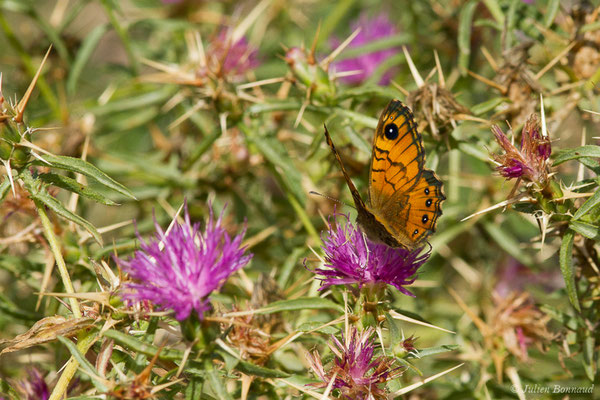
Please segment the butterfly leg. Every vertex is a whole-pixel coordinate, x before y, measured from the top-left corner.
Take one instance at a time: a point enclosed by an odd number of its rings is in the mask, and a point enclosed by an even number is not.
[[[363,240],[367,255],[366,264],[367,266],[368,264],[370,255],[370,251],[369,247],[367,243],[367,238],[365,233],[361,231],[360,230]]]

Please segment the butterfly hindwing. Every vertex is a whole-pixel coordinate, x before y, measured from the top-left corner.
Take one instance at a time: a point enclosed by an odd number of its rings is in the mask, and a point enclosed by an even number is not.
[[[441,204],[445,199],[442,187],[442,183],[432,170],[424,170],[419,181],[410,192],[408,196],[407,215],[405,225],[405,230],[408,237],[416,243],[424,239],[434,232],[438,218],[442,215]]]
[[[370,205],[375,211],[383,209],[388,202],[398,193],[407,193],[415,185],[419,178],[424,164],[424,152],[420,135],[410,110],[398,100],[392,100],[382,113],[374,136],[369,183],[369,195]]]

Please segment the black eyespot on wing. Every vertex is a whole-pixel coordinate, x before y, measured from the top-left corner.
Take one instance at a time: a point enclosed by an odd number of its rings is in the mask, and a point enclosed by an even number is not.
[[[426,223],[428,221],[428,217],[426,213],[424,216],[423,214],[422,221],[424,223]]]
[[[386,125],[384,129],[384,133],[385,137],[389,140],[394,140],[398,138],[399,134],[398,127],[395,123],[390,123]]]
[[[425,188],[425,191],[424,191],[426,195],[429,195],[430,191],[429,188]]]
[[[419,231],[417,230],[419,229],[415,229],[413,233],[413,235],[417,235]]]
[[[430,207],[432,204],[432,199],[427,199],[426,202],[426,207]]]

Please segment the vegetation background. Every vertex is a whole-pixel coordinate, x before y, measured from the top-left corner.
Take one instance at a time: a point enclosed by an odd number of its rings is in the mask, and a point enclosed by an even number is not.
[[[403,343],[406,353],[392,352],[403,375],[381,380],[376,398],[438,399],[587,398],[598,396],[600,274],[597,242],[600,237],[598,120],[600,68],[600,20],[597,1],[499,0],[354,1],[274,0],[249,1],[153,0],[0,0],[0,60],[2,103],[0,213],[0,392],[4,398],[59,398],[68,389],[68,398],[315,398],[344,396],[343,388],[323,389],[305,354],[315,350],[329,366],[334,355],[326,343],[344,331],[346,314],[362,315],[353,291],[340,286],[321,291],[314,269],[322,266],[322,233],[336,210],[356,219],[354,209],[308,193],[313,190],[348,203],[352,199],[322,133],[325,122],[359,191],[366,196],[371,143],[379,113],[395,97],[412,107],[423,139],[427,164],[443,180],[446,199],[436,233],[430,237],[431,255],[406,295],[390,286],[378,326],[376,355]],[[147,303],[132,306],[119,298],[123,283],[130,280],[114,256],[130,260],[141,241],[154,237],[155,223],[166,230],[185,200],[192,221],[206,221],[211,206],[232,235],[246,228],[244,239],[253,260],[211,295],[210,328],[216,336],[205,344],[189,341],[185,324]],[[507,148],[496,141],[490,127],[496,123],[520,147],[523,125],[533,113],[549,136],[553,155],[539,167],[550,175],[544,183],[523,175],[508,179],[500,174]],[[552,394],[556,384],[572,393]]]

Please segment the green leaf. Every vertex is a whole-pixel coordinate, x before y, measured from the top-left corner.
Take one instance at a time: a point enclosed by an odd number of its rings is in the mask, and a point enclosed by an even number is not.
[[[107,392],[108,388],[101,379],[100,375],[93,365],[91,364],[72,341],[62,336],[58,336],[57,339],[67,347],[71,354],[78,362],[80,366],[87,374],[91,378],[92,382],[98,391],[103,392]]]
[[[600,227],[586,222],[577,221],[571,220],[569,224],[569,228],[587,238],[592,240],[596,240],[596,241],[600,240]]]
[[[274,112],[279,111],[287,111],[298,110],[302,107],[302,103],[297,101],[287,101],[277,101],[269,102],[254,104],[250,106],[246,109],[247,113],[252,114],[257,114]]]
[[[318,321],[309,321],[301,324],[296,329],[301,332],[307,332],[314,331],[330,335],[338,333],[340,330],[330,325],[326,326],[322,326],[326,323]]]
[[[411,355],[409,355],[409,357],[414,358],[421,358],[441,353],[458,350],[461,347],[458,345],[442,345],[440,346],[432,347],[421,349],[418,350],[418,357]]]
[[[306,197],[301,184],[302,177],[297,167],[292,162],[281,142],[272,137],[265,137],[261,136],[244,125],[240,124],[240,127],[250,142],[251,142],[257,147],[259,152],[273,165],[275,174],[279,182],[287,192],[292,194],[304,208],[306,200]]]
[[[226,389],[226,386],[217,370],[209,367],[210,368],[206,368],[208,371],[208,376],[210,384],[215,394],[221,399],[230,400],[231,397]]]
[[[549,28],[553,23],[559,10],[560,4],[560,0],[550,0],[547,7],[544,20],[544,27]]]
[[[203,380],[195,376],[191,376],[187,385],[185,389],[185,400],[197,400],[202,399],[202,392]]]
[[[7,175],[0,185],[0,200],[3,200],[7,194],[11,186],[10,183],[8,176]]]
[[[394,89],[374,84],[366,84],[356,87],[352,87],[342,91],[338,94],[337,99],[342,100],[348,98],[367,97],[371,98],[377,96],[388,99],[390,99],[398,97],[398,92]]]
[[[462,75],[465,75],[469,67],[469,64],[471,52],[471,32],[474,12],[479,2],[477,1],[471,0],[464,5],[460,12],[459,19],[458,36],[459,58],[458,64]]]
[[[260,377],[265,378],[285,378],[290,375],[282,371],[258,366],[254,364],[241,360],[240,361],[236,368],[237,370],[246,374]]]
[[[101,24],[96,27],[88,34],[87,34],[80,47],[69,74],[67,81],[67,91],[71,96],[75,93],[77,82],[82,71],[95,49],[100,40],[106,31],[108,26],[105,24]]]
[[[45,186],[38,188],[36,186],[41,184],[41,182],[35,182],[29,173],[29,171],[25,174],[21,174],[31,198],[36,201],[46,206],[55,213],[60,216],[81,226],[89,232],[99,244],[102,244],[102,239],[99,233],[91,223],[83,218],[67,209],[61,202],[47,192]]]
[[[484,228],[493,239],[500,247],[525,265],[532,265],[533,261],[531,257],[523,251],[519,243],[515,238],[514,234],[501,226],[491,221],[487,220],[483,223]]]
[[[52,173],[39,174],[39,177],[45,183],[55,186],[91,199],[99,203],[107,205],[116,205],[117,203],[105,197],[105,196],[94,190],[89,188],[73,179],[65,176]]]
[[[589,380],[593,382],[595,378],[596,374],[598,353],[595,350],[595,339],[593,335],[591,335],[589,331],[585,331],[585,337],[583,341],[583,359],[582,361],[585,372]]]
[[[301,256],[305,254],[306,250],[304,246],[300,246],[295,248],[286,258],[278,274],[277,283],[279,287],[284,289],[287,287],[287,283],[291,275]]]
[[[364,152],[366,154],[370,154],[372,150],[372,146],[360,135],[354,130],[352,126],[346,126],[343,131],[344,131],[346,136],[353,145]]]
[[[394,319],[390,314],[386,312],[385,314],[389,329],[390,351],[394,348],[394,346],[402,340],[402,334],[396,323]]]
[[[489,100],[483,102],[471,107],[471,112],[475,115],[481,115],[490,111],[494,109],[499,105],[509,100],[505,97],[496,97]]]
[[[569,229],[564,233],[559,255],[559,261],[562,274],[564,279],[569,300],[576,310],[581,311],[578,298],[575,282],[575,277],[572,252],[573,252],[573,245],[575,233],[573,230]]]
[[[584,204],[577,210],[573,216],[573,220],[578,220],[589,212],[593,208],[600,204],[600,189],[598,189],[590,198],[586,200]]]
[[[558,152],[553,162],[553,166],[557,166],[567,161],[575,159],[586,158],[600,158],[600,146],[592,145],[586,145],[575,148],[563,150]]]
[[[135,199],[135,196],[124,186],[111,178],[99,169],[90,163],[79,158],[64,156],[44,155],[43,157],[52,167],[61,169],[82,174],[86,176],[94,179],[105,186],[131,199]],[[36,161],[35,164],[43,166],[47,165],[40,161]]]
[[[257,314],[268,314],[286,311],[295,311],[309,309],[334,309],[344,313],[344,308],[341,306],[327,299],[318,297],[304,297],[296,299],[276,301],[263,308],[259,309],[254,312]]]
[[[362,45],[354,47],[347,47],[335,60],[339,61],[350,58],[354,58],[371,53],[392,48],[397,48],[404,44],[409,44],[411,37],[405,33],[397,34],[369,41]]]
[[[503,25],[505,17],[501,8],[497,0],[483,0],[483,2],[486,6],[488,9],[490,13],[498,24]]]
[[[118,343],[129,350],[145,354],[149,356],[154,356],[158,351],[158,347],[155,346],[142,341],[134,336],[115,330],[110,329],[103,333],[103,336],[114,339]],[[159,359],[166,360],[179,361],[183,359],[183,352],[178,350],[163,348],[159,355]]]

